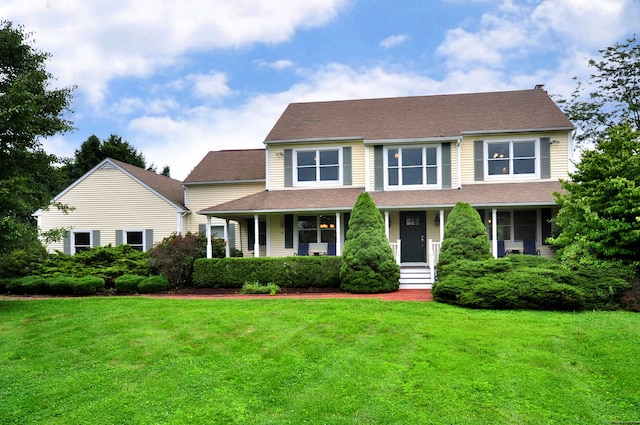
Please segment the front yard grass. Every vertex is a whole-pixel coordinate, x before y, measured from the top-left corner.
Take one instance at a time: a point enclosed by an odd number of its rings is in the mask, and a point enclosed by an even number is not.
[[[161,300],[137,297],[117,297],[15,301],[0,301],[0,424],[461,424],[598,424],[640,421],[640,315],[626,312],[553,313],[549,312],[466,310],[436,303],[391,302],[368,299]]]

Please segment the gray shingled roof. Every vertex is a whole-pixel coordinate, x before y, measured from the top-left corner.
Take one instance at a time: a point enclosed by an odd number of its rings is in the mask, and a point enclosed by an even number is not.
[[[301,103],[290,104],[265,139],[265,143],[277,141],[351,138],[355,137],[367,140],[456,137],[466,132],[487,132],[517,130],[570,129],[574,126],[543,89],[536,88],[531,90],[391,98]]]
[[[184,180],[183,184],[204,183],[236,182],[247,181],[265,181],[265,149],[252,149],[250,150],[236,150],[210,151]]]
[[[550,181],[546,182],[533,182],[478,184],[465,185],[460,189],[425,190],[380,191],[369,192],[379,209],[438,208],[450,208],[460,201],[469,203],[475,207],[510,206],[548,206],[556,204],[553,193],[561,191],[560,181]],[[320,189],[265,191],[207,208],[198,213],[223,217],[227,215],[282,212],[309,211],[344,211],[351,210],[359,194],[363,192],[365,188],[343,188],[339,189]]]
[[[121,161],[109,158],[109,160],[117,165],[129,173],[143,183],[154,190],[158,193],[174,203],[184,208],[184,190],[180,181],[167,177]]]

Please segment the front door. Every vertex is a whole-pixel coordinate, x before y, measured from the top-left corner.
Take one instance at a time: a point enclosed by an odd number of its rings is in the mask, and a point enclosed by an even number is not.
[[[401,262],[426,262],[426,211],[405,211],[400,213],[400,227],[401,249]]]

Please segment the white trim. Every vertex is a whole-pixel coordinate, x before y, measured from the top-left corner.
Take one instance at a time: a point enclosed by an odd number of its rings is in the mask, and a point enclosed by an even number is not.
[[[265,148],[265,186],[266,190],[270,190],[270,168],[269,153],[269,149],[267,145]]]
[[[94,246],[93,235],[93,230],[81,230],[83,229],[78,230],[74,229],[69,231],[69,249],[71,256],[79,252],[77,251],[76,250],[76,246],[74,242],[74,235],[78,233],[88,233],[89,235],[89,243],[88,248],[93,248]],[[84,247],[84,245],[81,246]]]
[[[518,129],[513,129],[491,130],[473,130],[461,131],[460,134],[464,136],[465,135],[503,134],[508,133],[541,133],[545,132],[574,130],[574,127],[558,127],[554,128],[540,128]]]
[[[263,143],[267,146],[270,144],[280,144],[303,143],[312,143],[316,142],[325,143],[343,142],[350,141],[361,141],[365,138],[361,136],[353,136],[351,137],[341,137],[319,138],[297,139],[269,140],[265,140]]]
[[[393,145],[400,144],[421,144],[439,142],[439,143],[450,142],[454,141],[459,136],[443,136],[439,137],[414,138],[392,139],[370,139],[364,140],[365,145],[372,145],[389,144]]]
[[[292,150],[292,162],[293,184],[296,187],[326,187],[343,186],[343,150],[341,146],[324,146],[321,148],[298,148]],[[316,180],[312,181],[298,181],[298,165],[297,161],[299,152],[314,152],[318,157],[322,151],[334,151],[338,153],[338,180],[320,180],[320,173],[321,167],[319,162],[319,158],[317,158],[315,167],[316,173]]]
[[[462,172],[461,149],[461,138],[458,138],[457,142],[456,143],[456,171],[457,175],[456,178],[456,182],[458,189],[462,188]]]
[[[514,180],[523,180],[540,179],[541,158],[540,157],[540,138],[524,138],[500,139],[492,139],[484,140],[483,147],[484,175],[485,181]],[[513,171],[514,151],[513,147],[514,143],[523,143],[526,142],[534,142],[534,169],[535,169],[534,173],[522,174],[514,174]],[[499,174],[493,175],[489,174],[489,165],[490,161],[488,156],[489,150],[489,145],[498,143],[509,144],[509,150],[510,154],[508,159],[509,161],[509,174]]]
[[[259,241],[260,237],[259,226],[259,215],[255,214],[254,215],[254,257],[258,258],[260,255],[260,246]]]
[[[146,233],[145,229],[132,228],[130,229],[122,229],[123,239],[123,244],[127,244],[133,247],[134,246],[138,246],[138,244],[132,245],[132,244],[128,242],[128,233],[131,232],[140,232],[142,235],[142,251],[144,252],[147,245],[146,242]]]
[[[383,153],[383,187],[385,191],[404,190],[437,189],[442,189],[442,168],[441,145],[437,144],[423,144],[421,145],[408,145],[388,147],[390,146],[384,146]],[[422,150],[422,172],[423,184],[415,185],[406,185],[401,183],[402,177],[401,151],[404,149],[416,149],[419,148]],[[436,160],[437,184],[426,184],[426,174],[425,170],[428,168],[426,162],[426,148],[436,148]],[[389,185],[388,179],[389,175],[388,153],[389,149],[397,149],[400,154],[400,158],[398,158],[398,185]]]
[[[206,216],[207,218],[206,232],[207,244],[206,251],[207,249],[207,258],[212,258],[212,248],[211,221],[211,216]]]

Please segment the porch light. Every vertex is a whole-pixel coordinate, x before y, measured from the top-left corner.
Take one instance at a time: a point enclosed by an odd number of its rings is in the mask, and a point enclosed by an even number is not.
[[[397,151],[394,155],[394,158],[398,159],[399,158],[399,154]]]
[[[321,223],[320,226],[321,229],[325,229],[329,228],[329,225],[325,223]]]
[[[436,214],[434,221],[435,226],[439,226],[440,224],[440,215],[441,214],[437,213]]]

